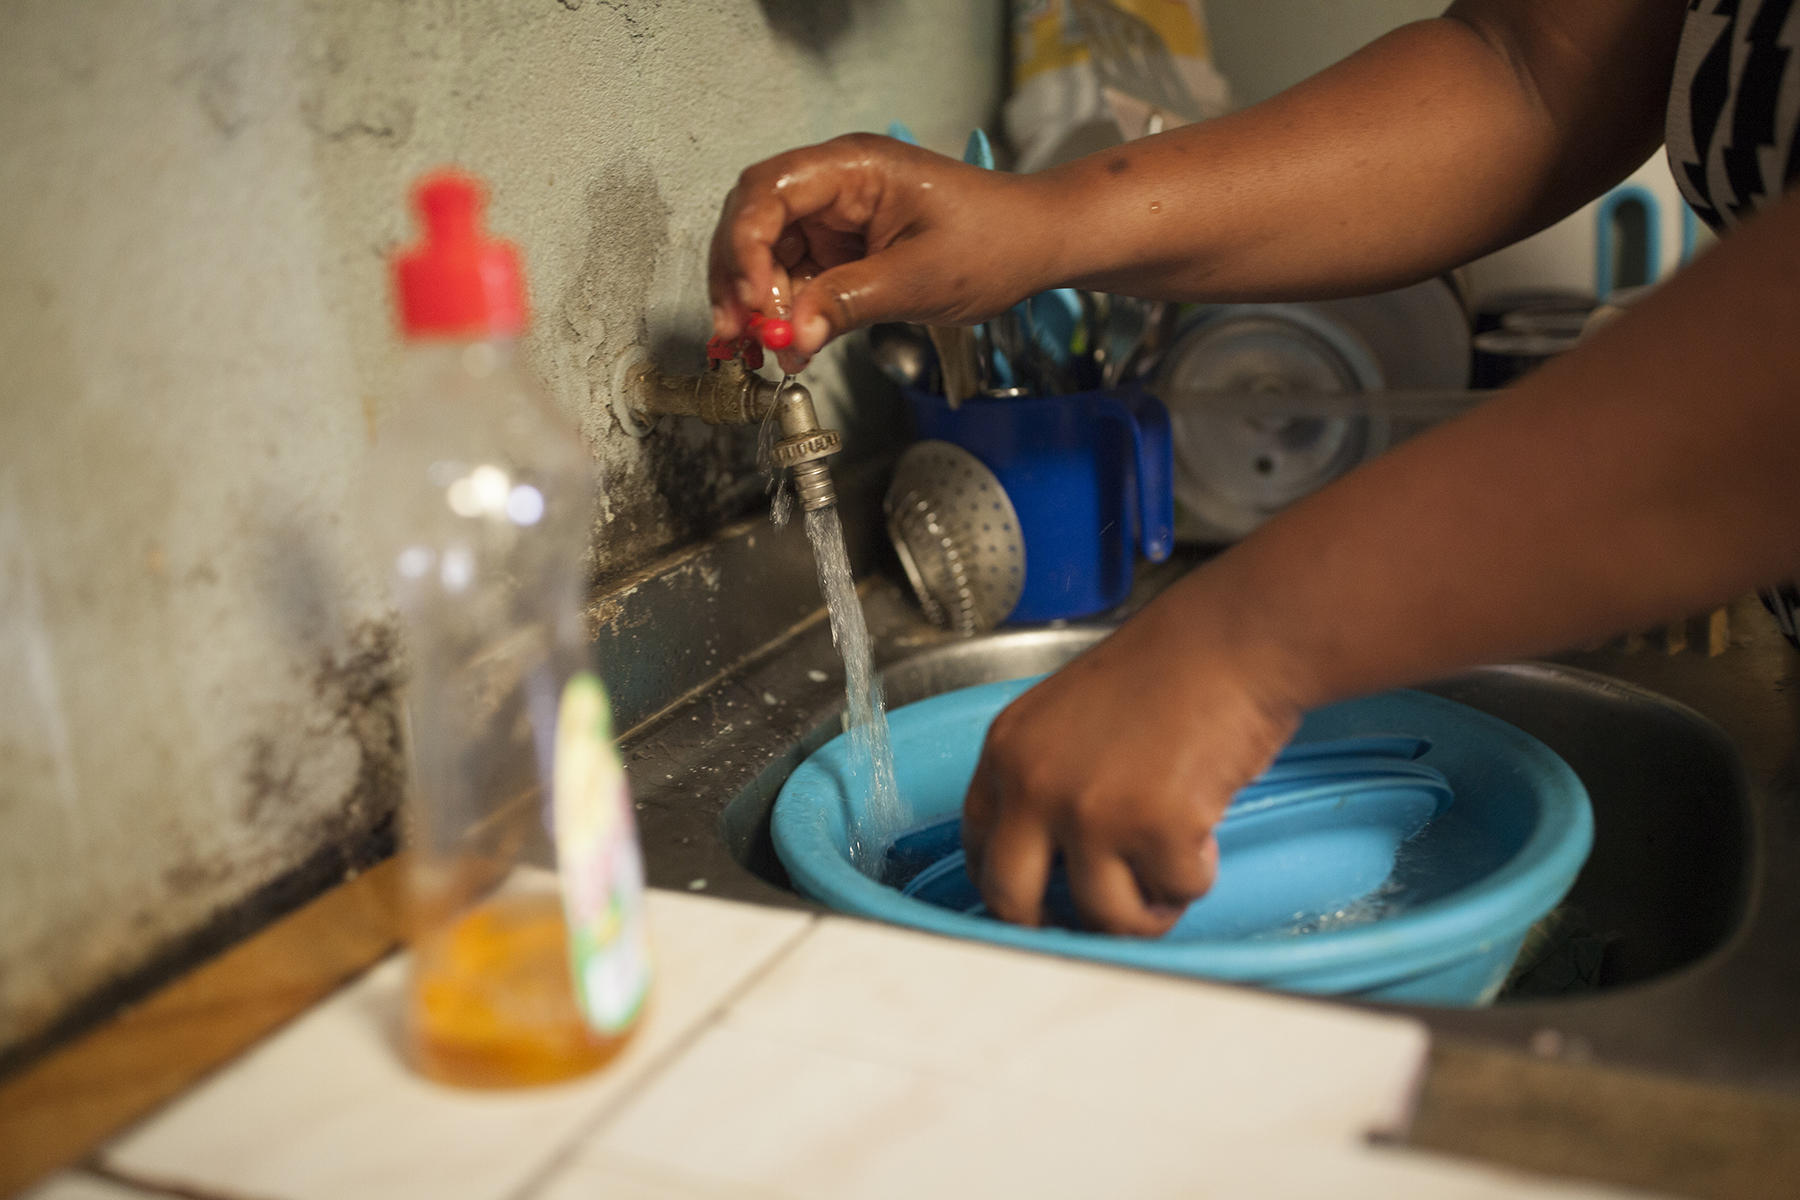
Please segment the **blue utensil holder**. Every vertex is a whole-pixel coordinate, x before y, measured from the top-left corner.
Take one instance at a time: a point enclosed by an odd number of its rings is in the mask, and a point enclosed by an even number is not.
[[[906,390],[920,438],[948,441],[970,451],[997,476],[1017,514],[1025,544],[1025,582],[1008,623],[1036,622],[1093,615],[1118,606],[1130,591],[1137,551],[1155,563],[1168,558],[1174,543],[1172,436],[1167,410],[1155,396],[1136,388],[1040,397],[972,398],[953,410],[943,397],[912,388]]]

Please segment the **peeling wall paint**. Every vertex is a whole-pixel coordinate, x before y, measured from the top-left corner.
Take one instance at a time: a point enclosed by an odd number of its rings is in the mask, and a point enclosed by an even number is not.
[[[455,161],[491,182],[490,224],[525,249],[535,316],[524,357],[554,401],[577,423],[607,482],[593,542],[594,575],[622,577],[751,509],[762,497],[752,433],[674,422],[645,442],[624,436],[609,408],[612,367],[629,348],[646,346],[665,368],[693,369],[707,324],[703,255],[717,207],[742,165],[788,146],[906,119],[930,146],[955,153],[971,124],[990,120],[999,98],[1002,6],[953,0],[506,0],[271,0],[267,3],[24,0],[9,6],[0,59],[0,559],[0,1059],[302,867],[384,836],[403,782],[397,711],[404,671],[386,598],[361,561],[347,492],[397,390],[401,353],[390,327],[386,258],[414,233],[403,197],[420,172]],[[852,431],[882,427],[858,406],[843,362],[822,361],[815,374],[822,411]]]

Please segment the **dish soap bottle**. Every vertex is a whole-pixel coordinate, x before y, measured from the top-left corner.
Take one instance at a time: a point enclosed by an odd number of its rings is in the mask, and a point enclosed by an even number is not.
[[[643,867],[624,775],[611,739],[609,699],[593,670],[581,620],[582,559],[590,532],[596,476],[575,430],[544,399],[518,362],[516,343],[527,321],[517,250],[480,229],[481,193],[473,179],[446,172],[425,179],[415,193],[426,236],[395,260],[399,318],[409,349],[408,388],[370,457],[362,487],[368,540],[391,584],[412,669],[406,699],[412,777],[406,823],[411,963],[403,1021],[408,1057],[422,1074],[450,1084],[491,1087],[550,1082],[593,1070],[620,1051],[642,1011],[651,978],[643,915]]]

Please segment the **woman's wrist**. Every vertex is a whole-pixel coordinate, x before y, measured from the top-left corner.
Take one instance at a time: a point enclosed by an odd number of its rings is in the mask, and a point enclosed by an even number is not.
[[[1017,192],[1010,202],[1015,218],[1009,222],[1011,238],[1017,242],[1012,254],[1020,272],[1020,283],[1026,296],[1063,286],[1078,278],[1079,263],[1098,252],[1109,239],[1101,236],[1081,236],[1079,230],[1097,230],[1092,212],[1084,204],[1084,195],[1063,185],[1052,171],[1009,177]]]
[[[1170,660],[1210,662],[1215,670],[1228,674],[1273,720],[1295,720],[1306,710],[1342,697],[1326,694],[1316,659],[1318,650],[1280,590],[1260,586],[1255,576],[1256,564],[1234,549],[1194,570],[1145,610],[1145,635],[1167,645]]]

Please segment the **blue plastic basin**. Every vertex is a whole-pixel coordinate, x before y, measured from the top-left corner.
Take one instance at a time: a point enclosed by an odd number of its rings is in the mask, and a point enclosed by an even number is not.
[[[1435,1004],[1486,1004],[1502,984],[1527,930],[1567,893],[1592,846],[1592,816],[1585,790],[1568,765],[1536,739],[1486,714],[1428,694],[1399,690],[1310,713],[1283,758],[1238,796],[1217,830],[1221,853],[1218,882],[1162,939],[1118,937],[1079,930],[1061,878],[1054,878],[1046,897],[1047,927],[1027,929],[990,918],[962,867],[957,817],[988,726],[1004,706],[1038,680],[1028,678],[945,693],[890,713],[900,792],[917,824],[891,846],[880,881],[864,875],[850,860],[848,829],[862,818],[866,769],[852,760],[848,738],[835,738],[794,771],[776,803],[772,827],[775,848],[798,890],[840,911],[946,934],[1094,961],[1293,990]]]

